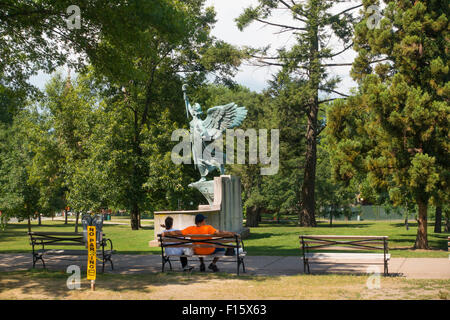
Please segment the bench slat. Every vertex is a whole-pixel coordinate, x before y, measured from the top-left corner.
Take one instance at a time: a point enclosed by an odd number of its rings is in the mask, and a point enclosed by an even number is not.
[[[50,235],[67,236],[83,236],[83,233],[77,232],[51,232],[35,231],[33,232],[28,232],[29,235]]]
[[[378,259],[384,259],[384,254],[382,253],[377,254],[375,253],[359,253],[361,254],[355,253],[306,253],[305,256],[309,259],[344,259],[348,260],[355,259],[367,260]],[[390,254],[386,254],[386,259],[389,260],[390,258]]]
[[[88,251],[86,250],[74,250],[56,249],[52,249],[48,250],[37,250],[36,252],[40,254],[47,255],[88,255]],[[105,250],[105,253],[114,253],[115,251],[116,250],[110,251],[112,250]],[[101,250],[97,250],[97,255],[102,255],[102,251]]]
[[[174,248],[212,248],[225,248],[223,249],[232,248],[236,248],[236,246],[231,246],[213,245],[195,245],[183,244],[185,245],[180,244],[179,245],[169,246],[165,246],[163,247],[167,249]]]
[[[84,242],[79,243],[67,242],[60,242],[48,243],[44,242],[43,245],[46,246],[85,246]],[[41,246],[43,244],[39,243],[34,244],[37,246]]]
[[[351,239],[388,239],[388,236],[346,236],[328,235],[303,235],[299,236],[300,240],[303,236],[304,239]]]
[[[337,241],[339,244],[356,245],[362,244],[364,245],[381,244],[381,245],[385,243],[382,241],[358,241],[354,240],[356,241],[347,242],[343,242]],[[328,242],[330,241],[311,240],[304,240],[304,243],[307,244],[328,244],[333,245],[335,244]]]
[[[190,237],[197,238],[218,238],[231,239],[235,239],[235,236],[216,236],[209,234],[185,234],[187,235],[179,236],[173,236],[176,237],[187,237],[192,238]],[[239,235],[238,238],[240,238]],[[164,236],[163,238],[165,238]]]
[[[208,258],[213,257],[230,258],[234,258],[237,256],[235,255],[231,255],[233,256],[223,254],[219,254],[203,255],[166,255],[166,257],[172,257],[179,258],[177,257],[195,258]],[[238,254],[240,257],[244,257],[246,256],[246,252]]]
[[[163,243],[188,243],[193,242],[192,240],[195,242],[199,241],[203,242],[207,241],[208,242],[212,241],[213,242],[220,243],[224,243],[224,244],[236,242],[235,240],[229,240],[209,239],[179,239],[167,238],[163,238]]]
[[[321,247],[311,246],[306,248],[308,252],[309,251],[323,250],[330,251],[336,250],[355,251],[374,250],[381,250],[381,251],[385,248],[381,247],[375,247],[371,248],[363,247],[355,247],[335,246],[327,246]]]

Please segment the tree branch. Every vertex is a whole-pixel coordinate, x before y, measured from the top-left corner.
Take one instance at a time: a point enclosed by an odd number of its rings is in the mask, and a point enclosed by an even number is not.
[[[332,56],[324,57],[325,58],[332,58],[337,56],[352,48],[354,43],[353,42],[348,46],[346,47],[341,51],[331,55]]]
[[[320,66],[325,67],[343,66],[351,66],[354,64],[352,63],[338,63],[336,64],[325,64]]]
[[[274,23],[257,18],[255,20],[261,23],[262,23],[273,26],[285,28],[295,30],[301,30],[305,31],[307,30],[306,28],[302,28],[296,27],[285,25]]]
[[[316,132],[316,136],[319,136],[326,127],[326,124],[324,125]]]
[[[336,64],[325,64],[320,66],[325,67],[343,66],[351,66],[354,64],[352,63],[338,63]],[[386,61],[390,60],[387,58],[383,58],[385,59],[376,60],[368,63],[371,64]]]
[[[342,99],[340,98],[330,98],[330,99],[319,101],[319,104],[321,104],[333,101],[338,99]]]
[[[339,92],[332,89],[323,88],[319,88],[319,90],[324,91],[335,93],[342,96],[347,97],[348,97],[350,96]]]
[[[334,15],[331,17],[329,18],[331,19],[340,15],[349,11],[356,9],[360,7],[363,7],[363,4],[359,4],[361,5],[357,5],[353,7],[347,8],[349,9],[344,10],[339,13]]]

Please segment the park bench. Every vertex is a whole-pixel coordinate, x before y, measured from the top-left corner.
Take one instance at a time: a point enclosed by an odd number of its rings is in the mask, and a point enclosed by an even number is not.
[[[42,232],[44,231],[34,232],[28,232],[30,239],[30,243],[32,247],[33,265],[33,269],[38,260],[41,260],[44,268],[45,268],[44,255],[57,255],[61,256],[70,255],[87,255],[87,242],[86,237],[83,233],[75,232]],[[111,265],[111,269],[113,270],[112,254],[114,253],[112,241],[109,239],[105,239],[103,232],[97,232],[97,249],[101,248],[101,251],[97,250],[97,255],[100,255],[103,263],[102,270],[104,273],[105,263],[109,261]],[[74,249],[50,249],[49,246],[70,247],[85,247],[86,249],[72,250]]]
[[[229,236],[197,235],[199,234],[192,235],[176,236],[162,236],[162,234],[158,234],[159,247],[161,247],[162,265],[162,272],[164,272],[166,263],[169,263],[170,270],[172,271],[171,258],[175,258],[186,257],[187,259],[192,258],[198,258],[202,257],[205,261],[213,260],[214,257],[220,257],[220,261],[225,262],[237,262],[237,276],[240,272],[240,266],[242,265],[243,272],[245,273],[245,267],[244,260],[246,253],[244,250],[244,243],[239,235]],[[182,255],[167,255],[165,251],[166,248],[175,248],[173,247],[192,248],[192,253],[194,248],[225,248],[227,252],[232,251],[234,255],[228,255],[224,252],[210,255],[199,255],[195,254],[189,255],[184,254]]]
[[[300,235],[300,243],[303,254],[304,272],[310,273],[309,261],[314,260],[362,260],[367,261],[382,260],[384,265],[384,275],[388,275],[388,262],[390,259],[390,255],[388,252],[388,236],[346,236],[324,235]],[[375,251],[383,251],[380,253],[372,253]],[[357,252],[348,252],[350,251],[359,251]],[[338,252],[330,252],[332,251],[340,251]]]

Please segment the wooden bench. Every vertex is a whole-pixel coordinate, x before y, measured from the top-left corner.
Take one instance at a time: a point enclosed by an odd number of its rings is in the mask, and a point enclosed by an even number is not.
[[[309,264],[310,260],[323,260],[327,259],[344,260],[382,260],[384,265],[384,275],[388,275],[388,262],[390,259],[390,255],[388,252],[388,236],[346,236],[324,235],[300,235],[300,243],[303,254],[304,272],[310,273],[310,268]],[[367,252],[368,251],[383,251],[380,253]],[[341,251],[339,252],[322,252],[324,251]],[[358,252],[347,252],[349,251],[360,251]],[[314,252],[316,251],[323,251],[321,252]]]
[[[171,271],[172,269],[170,258],[178,257],[194,258],[203,258],[206,260],[211,260],[216,257],[220,257],[221,261],[226,262],[237,262],[237,276],[240,272],[240,266],[242,265],[243,272],[245,273],[245,267],[244,260],[246,253],[244,250],[244,243],[239,235],[228,236],[198,235],[199,234],[180,236],[162,236],[162,234],[158,234],[159,247],[161,247],[162,265],[162,272],[164,272],[166,263],[169,263],[170,269]],[[199,255],[195,254],[191,255],[167,255],[165,251],[166,248],[192,248],[193,250],[196,248],[218,248],[233,249],[234,255],[226,255],[225,252],[216,254],[204,255]]]
[[[44,255],[87,255],[87,243],[82,233],[76,232],[40,232],[28,232],[30,239],[30,243],[32,247],[33,265],[33,269],[38,260],[41,260],[44,268],[45,268]],[[97,249],[101,248],[101,250],[96,253],[100,255],[103,263],[102,268],[102,272],[104,272],[105,264],[109,260],[112,271],[114,267],[111,257],[114,252],[112,241],[109,239],[105,239],[103,233],[99,232],[100,236],[97,240]],[[77,246],[86,248],[83,250],[59,249],[48,249],[49,246],[57,246],[62,247],[71,246]],[[37,247],[41,247],[41,249],[35,248]],[[109,249],[107,248],[109,243]]]

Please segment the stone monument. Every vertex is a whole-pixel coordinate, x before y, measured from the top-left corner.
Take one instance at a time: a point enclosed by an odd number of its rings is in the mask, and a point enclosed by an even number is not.
[[[207,217],[207,223],[220,230],[236,232],[244,238],[249,235],[249,230],[243,227],[243,212],[241,194],[241,184],[240,177],[225,175],[224,165],[226,157],[222,146],[214,145],[216,141],[221,141],[224,130],[234,128],[242,124],[246,117],[247,111],[245,107],[239,107],[233,103],[208,109],[206,119],[202,120],[199,116],[203,114],[201,107],[198,103],[191,105],[187,96],[185,84],[183,90],[187,117],[192,116],[190,123],[190,138],[194,163],[200,173],[201,177],[199,181],[190,184],[188,186],[196,189],[203,194],[208,203],[207,205],[200,205],[197,210],[173,211],[154,212],[155,240],[149,244],[154,247],[158,244],[157,237],[163,230],[161,226],[168,215],[174,219],[173,229],[183,229],[194,224],[195,215],[200,213]],[[221,175],[213,180],[207,180],[207,175],[215,170],[219,170]]]

